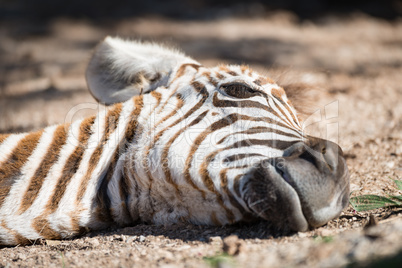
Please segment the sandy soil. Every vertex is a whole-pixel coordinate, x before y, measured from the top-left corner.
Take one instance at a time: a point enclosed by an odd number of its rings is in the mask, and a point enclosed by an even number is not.
[[[387,22],[358,14],[350,18],[329,17],[315,22],[305,21],[300,23],[289,13],[279,13],[265,19],[227,19],[215,21],[175,21],[158,18],[128,19],[117,21],[92,22],[81,20],[57,19],[43,26],[21,21],[0,23],[0,133],[33,130],[52,124],[65,122],[96,112],[93,105],[94,101],[86,90],[84,75],[86,63],[92,49],[98,41],[108,34],[159,41],[177,46],[207,65],[214,65],[220,62],[233,63],[245,63],[282,83],[304,83],[314,90],[308,92],[310,116],[306,118],[306,128],[314,135],[338,141],[346,154],[351,176],[352,196],[364,194],[400,194],[391,179],[402,179],[402,47],[402,21]],[[358,213],[350,207],[339,218],[322,227],[305,233],[287,234],[275,232],[266,222],[222,227],[204,227],[188,225],[165,227],[142,225],[99,233],[91,233],[83,237],[67,241],[36,241],[34,246],[4,248],[0,249],[0,267],[31,266],[85,267],[90,266],[125,267],[298,267],[381,267],[399,267],[402,263],[402,210],[389,209]]]

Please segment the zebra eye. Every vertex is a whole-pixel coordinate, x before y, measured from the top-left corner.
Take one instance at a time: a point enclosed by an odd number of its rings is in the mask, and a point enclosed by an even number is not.
[[[230,84],[225,84],[220,86],[220,87],[224,92],[230,96],[238,98],[249,98],[258,95],[260,95],[260,92],[251,88],[248,86],[244,84],[238,83],[232,83]]]

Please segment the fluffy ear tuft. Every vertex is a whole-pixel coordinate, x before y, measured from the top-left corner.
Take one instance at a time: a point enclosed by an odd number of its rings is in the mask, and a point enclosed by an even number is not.
[[[135,41],[127,41],[117,38],[108,37],[97,46],[87,68],[86,74],[87,84],[92,95],[101,103],[110,104],[127,100],[133,96],[148,92],[160,86],[166,86],[173,70],[182,64],[187,63],[200,64],[176,50],[166,48],[156,44],[150,43],[143,43]]]

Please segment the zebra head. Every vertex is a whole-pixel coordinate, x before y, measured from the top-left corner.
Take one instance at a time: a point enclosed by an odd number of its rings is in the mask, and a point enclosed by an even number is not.
[[[153,44],[126,41],[108,37],[97,47],[87,70],[87,81],[91,92],[96,99],[105,104],[112,104],[125,101],[134,102],[137,112],[136,126],[126,151],[121,152],[123,163],[122,174],[134,181],[129,202],[129,210],[140,219],[157,223],[169,223],[184,220],[199,224],[226,224],[263,218],[282,228],[297,231],[304,231],[311,227],[318,227],[338,216],[348,203],[349,189],[349,179],[348,170],[340,147],[332,142],[304,134],[296,111],[287,97],[285,91],[272,80],[253,71],[247,66],[221,66],[208,68],[179,52]]]

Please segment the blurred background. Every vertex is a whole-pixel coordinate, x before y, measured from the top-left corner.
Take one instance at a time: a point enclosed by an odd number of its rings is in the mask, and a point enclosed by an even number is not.
[[[84,77],[86,65],[93,49],[99,41],[108,35],[159,42],[182,49],[186,53],[209,67],[220,63],[247,64],[282,84],[303,84],[319,90],[320,94],[311,96],[310,110],[323,110],[335,101],[340,125],[344,129],[338,134],[345,146],[351,146],[363,138],[374,137],[386,129],[393,129],[400,124],[401,105],[397,105],[401,96],[402,50],[402,1],[394,0],[305,0],[255,0],[251,1],[229,0],[196,0],[192,1],[176,0],[167,1],[161,0],[134,1],[124,0],[68,0],[0,0],[0,133],[33,130],[57,123],[63,123],[71,110],[78,105],[95,102],[87,91]],[[73,116],[78,117],[94,113],[92,109],[81,109]],[[318,117],[325,118],[325,114],[320,112]],[[356,109],[360,117],[353,117]]]
[[[179,0],[154,0],[140,1],[118,0],[111,1],[105,0],[72,0],[68,1],[58,0],[1,0],[0,14],[2,18],[14,18],[37,19],[45,20],[61,16],[67,16],[77,18],[97,19],[157,15],[179,19],[214,19],[231,16],[265,16],[267,13],[279,10],[287,10],[292,12],[302,19],[316,18],[329,14],[346,14],[358,11],[374,16],[389,19],[394,19],[401,15],[402,9],[400,1],[394,0],[385,0],[381,1],[375,0],[254,0],[250,1],[232,0],[195,0],[191,1]]]

